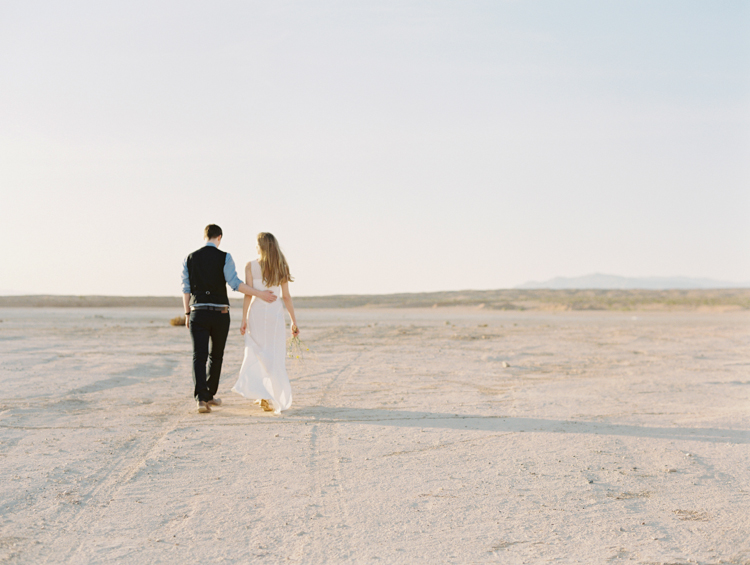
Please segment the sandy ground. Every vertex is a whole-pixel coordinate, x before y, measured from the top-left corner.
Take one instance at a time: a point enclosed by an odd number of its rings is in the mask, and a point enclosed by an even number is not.
[[[196,414],[191,398],[190,345],[186,329],[167,326],[174,309],[0,309],[0,477],[0,562],[7,563],[618,563],[750,563],[750,313],[522,313],[440,309],[404,310],[300,310],[302,337],[317,352],[317,359],[289,365],[295,399],[292,409],[276,417],[229,392],[241,361],[242,342],[234,319],[220,391],[226,405],[207,415]]]

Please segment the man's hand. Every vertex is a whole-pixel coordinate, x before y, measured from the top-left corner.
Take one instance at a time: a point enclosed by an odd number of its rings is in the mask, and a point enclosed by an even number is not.
[[[186,316],[185,317],[185,325],[189,330],[190,324],[190,316],[188,315]]]
[[[262,300],[268,303],[270,303],[274,302],[277,298],[275,294],[271,291],[269,290],[265,290],[267,291],[260,291],[257,296]]]

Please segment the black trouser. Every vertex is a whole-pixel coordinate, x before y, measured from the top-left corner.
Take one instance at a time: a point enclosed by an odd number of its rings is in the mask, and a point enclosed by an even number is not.
[[[219,311],[207,310],[192,310],[190,316],[190,332],[193,344],[193,368],[194,396],[196,400],[207,401],[212,400],[218,389],[221,371],[224,350],[230,326],[230,315]],[[211,344],[209,353],[209,339]]]

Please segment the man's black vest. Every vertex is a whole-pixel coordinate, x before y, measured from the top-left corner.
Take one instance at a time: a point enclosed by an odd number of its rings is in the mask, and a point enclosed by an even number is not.
[[[215,247],[208,245],[191,253],[187,258],[187,263],[191,292],[190,304],[229,304],[227,293],[227,286],[223,271],[226,258],[226,254]]]

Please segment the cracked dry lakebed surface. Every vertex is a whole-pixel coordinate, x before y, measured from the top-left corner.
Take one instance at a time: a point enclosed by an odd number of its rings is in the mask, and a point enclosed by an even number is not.
[[[242,359],[243,345],[235,309],[219,394],[225,404],[210,414],[198,414],[191,398],[191,346],[186,328],[168,326],[175,310],[126,308],[3,308],[0,325],[0,563],[590,563],[750,564],[750,312],[508,312],[473,309],[300,309],[301,337],[312,351],[305,360],[287,362],[295,399],[291,409],[276,417],[230,392]]]

